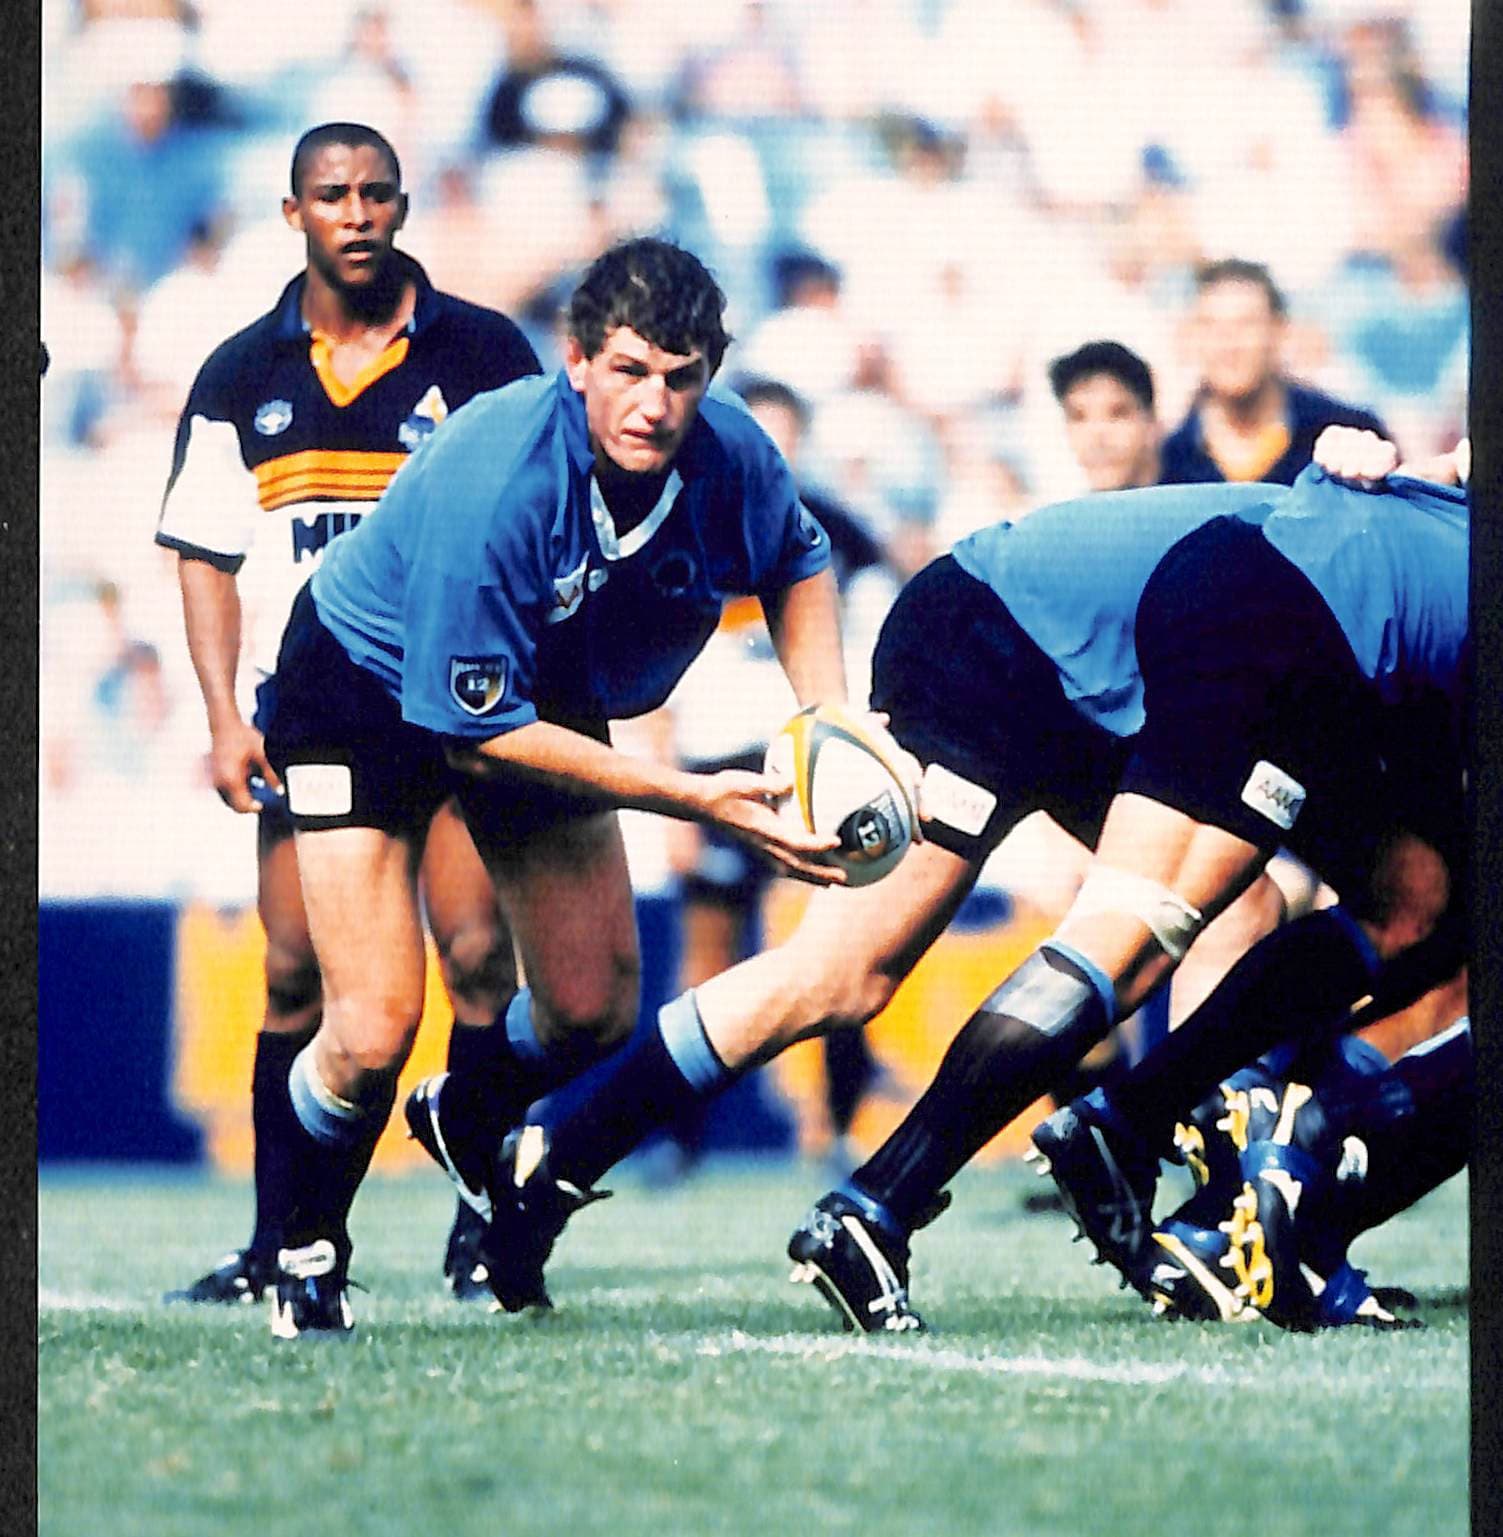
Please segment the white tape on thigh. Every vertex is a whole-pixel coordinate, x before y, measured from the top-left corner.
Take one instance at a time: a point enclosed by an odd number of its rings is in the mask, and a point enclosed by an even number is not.
[[[1118,868],[1093,864],[1065,918],[1111,912],[1126,913],[1146,925],[1167,955],[1178,963],[1206,921],[1203,915],[1168,888],[1149,878]]]

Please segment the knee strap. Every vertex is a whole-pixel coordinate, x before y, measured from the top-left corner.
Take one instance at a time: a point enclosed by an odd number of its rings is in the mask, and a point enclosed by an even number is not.
[[[1123,913],[1144,924],[1167,955],[1176,962],[1180,961],[1206,922],[1203,914],[1168,888],[1153,880],[1119,868],[1093,863],[1061,927],[1065,928],[1070,918],[1105,913]]]

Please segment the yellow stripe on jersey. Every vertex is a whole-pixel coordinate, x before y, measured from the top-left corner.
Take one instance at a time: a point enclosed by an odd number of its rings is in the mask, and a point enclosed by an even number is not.
[[[408,353],[409,338],[404,334],[392,342],[348,383],[341,381],[334,372],[332,362],[333,343],[325,334],[315,331],[310,346],[310,361],[331,403],[340,409],[347,406],[367,388],[403,363]]]
[[[293,502],[323,497],[355,501],[376,501],[407,456],[404,452],[377,452],[311,449],[261,463],[255,469],[260,506],[271,511]]]

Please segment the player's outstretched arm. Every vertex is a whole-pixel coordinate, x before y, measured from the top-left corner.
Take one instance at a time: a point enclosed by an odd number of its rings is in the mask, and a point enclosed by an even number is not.
[[[810,834],[778,818],[773,805],[791,786],[767,775],[740,771],[697,774],[648,758],[620,752],[606,744],[551,722],[536,721],[476,745],[449,741],[449,762],[463,771],[484,776],[502,766],[573,793],[598,797],[602,805],[646,810],[684,820],[717,823],[779,865],[784,873],[818,884],[841,884],[843,873],[817,860],[839,844],[835,836]]]
[[[210,769],[214,787],[225,803],[238,812],[251,813],[261,809],[248,787],[252,775],[262,778],[271,789],[280,791],[281,783],[266,757],[261,733],[242,717],[234,693],[240,646],[241,612],[236,577],[202,560],[180,555],[179,572],[188,647],[206,707],[211,740]]]

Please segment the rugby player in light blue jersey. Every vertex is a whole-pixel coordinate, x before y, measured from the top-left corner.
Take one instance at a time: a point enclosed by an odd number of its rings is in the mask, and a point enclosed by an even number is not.
[[[626,805],[720,825],[798,877],[829,885],[844,877],[818,859],[836,840],[789,830],[769,803],[788,787],[758,773],[692,774],[613,751],[605,722],[657,707],[715,627],[725,598],[759,597],[779,656],[800,703],[843,700],[845,689],[827,536],[804,509],[777,449],[740,406],[705,394],[725,348],[722,292],[690,253],[647,238],[611,248],[589,270],[571,301],[566,367],[554,378],[522,381],[451,414],[358,527],[334,542],[295,605],[283,641],[266,752],[285,785],[313,943],[325,981],[323,1023],[288,1075],[293,1106],[274,1333],[347,1332],[348,1210],[383,1125],[422,1010],[424,959],[414,872],[419,833],[436,802],[454,793],[505,907],[528,983],[504,1009],[504,1047],[492,1061],[425,1082],[408,1106],[409,1127],[484,1217],[490,1214],[498,1137],[529,1105],[627,1036],[636,1017],[639,964],[630,885],[614,808]]]
[[[1195,1014],[1119,1083],[1057,1111],[1033,1135],[1072,1211],[1097,1248],[1146,1297],[1160,1290],[1151,1216],[1157,1169],[1179,1119],[1228,1076],[1278,1042],[1342,1030],[1364,1004],[1381,1016],[1454,973],[1465,950],[1455,886],[1464,877],[1463,756],[1467,672],[1467,500],[1460,488],[1397,476],[1369,488],[1339,483],[1316,466],[1302,474],[1258,528],[1238,518],[1213,518],[1167,550],[1144,587],[1131,630],[1141,677],[1141,721],[1079,896],[1059,928],[972,1014],[911,1114],[844,1187],[823,1197],[791,1238],[790,1253],[847,1321],[868,1328],[921,1328],[907,1297],[908,1237],[935,1209],[951,1176],[1170,973],[1201,928],[1256,878],[1277,846],[1287,845],[1337,888],[1343,905],[1287,924],[1252,948]],[[1062,604],[1048,642],[1090,661],[1102,643],[1075,634]]]

